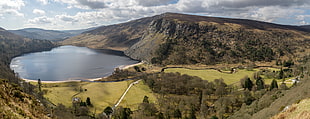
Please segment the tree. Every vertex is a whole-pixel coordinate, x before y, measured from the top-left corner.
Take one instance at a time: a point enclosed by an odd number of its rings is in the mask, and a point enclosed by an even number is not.
[[[137,72],[141,72],[140,68],[138,66],[134,66],[134,68],[136,71]]]
[[[260,90],[265,88],[265,86],[264,82],[260,76],[256,81],[257,90]]]
[[[271,83],[270,90],[275,89],[273,88],[278,88],[278,85],[276,80],[274,78]]]
[[[215,95],[222,96],[226,94],[227,93],[226,86],[227,88],[227,84],[222,80],[224,79],[215,79],[214,81],[216,86],[215,93]]]
[[[284,71],[282,69],[281,67],[278,78],[281,79],[285,78],[284,77]]]
[[[125,108],[122,110],[121,119],[131,119],[130,116],[132,114],[132,110],[131,112],[130,108]]]
[[[87,106],[86,102],[81,101],[80,104],[80,106]]]
[[[144,96],[143,101],[143,103],[149,103],[148,97],[149,98],[148,96]]]
[[[104,113],[108,116],[112,113],[113,113],[113,109],[109,106],[104,109]]]
[[[250,91],[247,90],[243,92],[243,101],[246,105],[250,105],[253,101],[254,99]]]
[[[38,79],[38,84],[39,92],[43,91],[41,90],[42,84],[40,79]]]
[[[158,119],[164,119],[164,115],[161,111],[158,115]]]
[[[180,110],[178,109],[177,108],[174,112],[174,118],[179,118],[177,119],[182,118],[182,114]]]
[[[141,103],[138,108],[139,108],[139,110],[143,115],[148,116],[156,116],[154,115],[158,112],[157,108],[156,108],[154,103]]]
[[[92,106],[92,104],[89,97],[87,97],[86,102],[87,106]]]
[[[253,82],[249,79],[251,78],[246,78],[245,83],[245,89],[248,89],[250,92],[252,90],[253,84]]]
[[[193,106],[191,108],[190,115],[189,119],[196,119],[195,112],[195,110]]]
[[[120,106],[121,107],[118,107],[115,111],[113,115],[113,119],[131,119],[131,116],[129,116],[133,113],[132,112],[130,108],[124,108]]]

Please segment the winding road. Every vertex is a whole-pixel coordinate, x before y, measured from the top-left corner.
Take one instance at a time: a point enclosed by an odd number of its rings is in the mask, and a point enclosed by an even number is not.
[[[134,82],[131,83],[126,90],[122,95],[118,101],[117,102],[112,109],[114,110],[121,102],[129,90],[133,85],[138,84],[141,80],[141,79]]]

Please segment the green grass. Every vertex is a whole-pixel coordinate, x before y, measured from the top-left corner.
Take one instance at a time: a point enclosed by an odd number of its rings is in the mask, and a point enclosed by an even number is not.
[[[241,78],[245,77],[246,76],[252,77],[255,70],[253,71],[244,70],[240,70],[238,69],[236,73],[230,74],[226,73],[222,73],[216,70],[211,69],[203,70],[195,70],[180,68],[169,68],[171,69],[166,69],[165,72],[178,72],[182,74],[186,74],[192,76],[197,76],[203,79],[203,80],[214,81],[214,79],[220,79],[220,78],[224,79],[225,83],[229,84],[233,84],[239,82]]]
[[[79,94],[75,97],[80,97],[84,102],[88,96],[90,97],[91,103],[95,106],[90,111],[98,110],[95,112],[99,113],[103,110],[108,106],[112,106],[116,103],[128,86],[132,81],[124,81],[120,82],[107,83],[91,82],[77,82],[55,83],[44,83],[42,89],[48,91],[44,96],[48,99],[55,104],[61,103],[68,107],[72,106],[71,99],[73,95],[79,93],[81,86],[82,92]],[[156,98],[148,87],[141,82],[133,86],[129,91],[122,102],[121,102],[119,106],[128,107],[134,110],[138,108],[138,104],[142,102],[144,96],[147,95],[150,101],[157,102]],[[87,89],[87,91],[84,90]]]
[[[144,95],[149,97],[149,102],[157,104],[157,99],[148,86],[143,83],[143,81],[140,81],[139,83],[131,87],[131,88],[128,92],[126,96],[125,96],[123,100],[120,104],[120,106],[127,106],[131,108],[131,110],[137,110],[138,108],[138,104],[142,102],[143,102]]]

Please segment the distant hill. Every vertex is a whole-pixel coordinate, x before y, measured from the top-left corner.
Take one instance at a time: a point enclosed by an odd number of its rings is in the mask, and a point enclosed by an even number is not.
[[[310,30],[310,25],[304,25],[302,26],[299,27],[309,30]]]
[[[148,18],[144,18],[125,23],[107,26],[104,26],[96,28],[96,29],[85,32],[77,36],[64,40],[62,43],[66,45],[67,44],[79,46],[86,46],[91,48],[102,49],[108,49],[119,50],[123,51],[127,49],[131,46],[139,41],[142,37],[149,24],[153,21],[154,17],[146,17]]]
[[[29,94],[33,94],[34,87],[28,83],[25,82],[19,79],[9,67],[10,62],[13,57],[26,53],[38,51],[49,50],[56,46],[51,41],[43,40],[33,40],[19,36],[8,31],[0,27],[0,96],[1,94],[0,103],[0,118],[16,119],[33,118],[48,118],[45,113],[45,109],[42,105],[42,101],[38,101],[37,98]]]
[[[65,30],[61,31],[53,30],[48,30],[36,28],[25,28],[27,29],[14,30],[10,30],[10,32],[11,32],[18,35],[28,38],[32,39],[47,40],[56,41],[60,41],[70,37],[78,35],[86,31],[96,29],[94,28],[85,29],[77,30]]]
[[[157,64],[203,64],[226,63],[233,63],[253,61],[269,61],[280,58],[297,58],[294,56],[305,54],[305,49],[309,49],[310,30],[306,28],[297,26],[282,25],[258,21],[242,19],[236,19],[212,17],[200,16],[172,13],[163,14],[131,21],[126,23],[100,27],[82,34],[65,40],[61,43],[88,47],[100,49],[111,49],[124,51],[129,56],[135,59],[142,60]]]

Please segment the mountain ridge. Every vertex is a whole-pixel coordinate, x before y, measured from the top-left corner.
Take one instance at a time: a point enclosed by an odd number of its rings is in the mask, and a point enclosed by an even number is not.
[[[99,49],[110,49],[124,51],[126,55],[127,55],[134,59],[143,60],[154,63],[165,64],[195,64],[199,63],[206,64],[211,64],[223,62],[234,63],[248,61],[270,61],[284,56],[292,58],[293,51],[300,45],[302,46],[308,43],[310,30],[296,26],[282,25],[258,21],[242,19],[222,18],[190,15],[175,13],[166,13],[164,14],[139,19],[124,23],[101,27],[84,33],[75,37],[64,40],[62,43],[68,45],[76,45]],[[179,54],[184,54],[184,61],[178,61],[175,57]],[[287,44],[295,44],[287,48],[286,47]],[[251,49],[251,51],[247,51],[247,47]],[[300,42],[305,42],[305,44],[300,44]],[[259,53],[251,53],[257,51]],[[193,54],[199,54],[196,56]]]
[[[45,40],[56,41],[61,41],[70,37],[72,37],[80,34],[87,31],[95,29],[97,27],[93,27],[93,28],[84,29],[76,30],[49,30],[38,28],[27,28],[15,30],[10,30],[8,31],[18,35],[28,38],[33,39]]]

